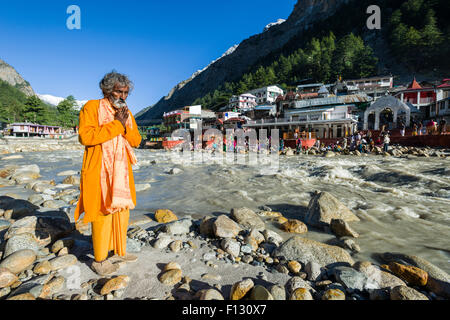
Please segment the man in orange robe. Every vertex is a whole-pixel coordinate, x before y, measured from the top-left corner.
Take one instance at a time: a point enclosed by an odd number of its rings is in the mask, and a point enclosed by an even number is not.
[[[92,270],[101,275],[108,275],[118,271],[119,265],[113,261],[123,261],[128,262],[135,261],[137,257],[126,253],[126,243],[129,214],[129,210],[134,208],[136,204],[136,194],[131,164],[136,163],[133,148],[140,146],[141,138],[135,120],[125,103],[126,98],[133,85],[126,76],[117,73],[113,71],[105,76],[99,84],[105,98],[98,100],[91,100],[85,104],[80,112],[79,121],[79,140],[85,147],[81,173],[80,196],[75,213],[75,221],[79,219],[81,214],[84,213],[83,223],[92,223],[92,239],[95,260],[92,264]],[[110,251],[114,251],[115,256],[108,258]]]

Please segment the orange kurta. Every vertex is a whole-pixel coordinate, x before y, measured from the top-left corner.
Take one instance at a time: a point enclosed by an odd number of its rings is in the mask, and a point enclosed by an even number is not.
[[[80,113],[79,122],[79,141],[85,148],[81,173],[80,192],[80,196],[75,213],[75,220],[77,221],[82,213],[85,213],[83,220],[84,224],[98,220],[100,216],[104,215],[105,210],[102,204],[101,196],[100,175],[102,160],[102,143],[122,134],[132,147],[139,147],[142,138],[139,133],[135,119],[130,113],[133,125],[132,129],[128,128],[126,133],[120,121],[115,120],[103,126],[99,126],[98,111],[100,100],[91,100],[85,104]],[[129,181],[130,189],[133,202],[136,206],[136,195],[134,181],[130,159],[128,159]]]

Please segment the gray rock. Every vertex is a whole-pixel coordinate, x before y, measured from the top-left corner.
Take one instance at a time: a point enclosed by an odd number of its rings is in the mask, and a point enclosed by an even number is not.
[[[235,257],[236,257],[239,255],[240,251],[240,244],[236,241],[232,239],[226,238],[221,241],[221,246],[224,251],[230,254]]]
[[[352,293],[356,290],[363,291],[366,289],[379,289],[379,286],[375,282],[368,278],[365,274],[358,271],[350,267],[338,266],[333,269],[336,280],[340,283],[346,288],[347,292]]]
[[[316,192],[311,199],[308,206],[308,210],[305,219],[307,224],[317,227],[324,227],[329,226],[332,219],[341,219],[348,222],[355,221],[360,221],[360,219],[355,215],[342,203],[328,192]]]
[[[3,219],[0,219],[0,231],[7,229],[11,226],[11,222],[8,221]]]
[[[315,292],[315,291],[308,282],[304,280],[300,277],[299,276],[295,276],[288,280],[288,281],[286,284],[286,288],[289,295],[293,295],[292,294],[296,289],[301,288],[305,288],[313,292]]]
[[[49,261],[51,265],[53,271],[64,269],[77,263],[78,262],[77,257],[71,254],[67,254],[59,257],[54,258]]]
[[[321,267],[318,263],[313,262],[309,261],[311,262],[306,263],[305,268],[305,272],[306,272],[308,276],[307,279],[311,281],[318,281],[324,273]]]
[[[315,262],[321,266],[325,266],[329,264],[333,264],[341,262],[352,265],[354,262],[350,255],[343,249],[339,247],[327,245],[316,241],[297,236],[292,237],[276,248],[272,254],[274,257],[281,256],[288,260],[296,260],[305,264],[309,262]]]
[[[265,224],[263,220],[252,210],[248,208],[242,207],[244,208],[232,208],[231,211],[230,217],[245,228],[247,229],[264,230],[265,228]]]
[[[22,234],[16,235],[8,239],[6,243],[4,254],[4,258],[12,254],[17,251],[25,249],[29,249],[34,251],[37,255],[40,249],[40,245],[39,244],[36,240],[34,236],[28,233],[24,233]]]
[[[425,295],[414,289],[406,286],[398,286],[393,288],[390,292],[390,296],[391,300],[429,300]]]
[[[153,247],[157,249],[162,249],[167,247],[173,240],[170,236],[164,233],[160,233],[156,241],[154,242]]]
[[[245,244],[240,247],[240,251],[245,254],[250,254],[252,252],[252,248],[249,244]]]
[[[213,222],[214,224],[215,218],[208,217],[204,217],[201,221],[199,228],[200,234],[201,234],[207,237],[213,237],[214,235]]]
[[[35,195],[31,195],[28,199],[28,201],[35,205],[39,206],[44,202],[44,198],[41,195],[37,194],[33,194]]]
[[[172,235],[181,234],[186,234],[190,232],[190,228],[192,225],[192,220],[187,218],[183,218],[183,219],[178,220],[167,223],[164,225],[163,230],[165,232]]]
[[[214,252],[208,252],[204,254],[202,258],[204,259],[202,260],[209,261],[215,259],[216,255],[216,253]]]
[[[286,290],[282,287],[278,285],[274,285],[269,288],[270,295],[271,294],[275,301],[276,300],[286,300]]]
[[[137,253],[141,252],[141,244],[139,241],[132,239],[131,239],[127,237],[126,247],[126,251],[130,253]]]
[[[264,238],[267,243],[272,243],[276,245],[276,246],[280,246],[278,245],[283,242],[283,238],[276,232],[271,230],[265,229],[267,230],[264,230],[262,234],[263,234]]]

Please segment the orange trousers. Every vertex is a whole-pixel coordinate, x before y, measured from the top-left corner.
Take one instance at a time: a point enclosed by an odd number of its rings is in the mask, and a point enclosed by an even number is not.
[[[104,260],[108,257],[109,251],[113,250],[116,255],[123,256],[126,254],[126,246],[128,223],[130,213],[128,209],[117,213],[106,215],[101,215],[97,220],[92,222],[92,238],[95,261],[100,262]]]

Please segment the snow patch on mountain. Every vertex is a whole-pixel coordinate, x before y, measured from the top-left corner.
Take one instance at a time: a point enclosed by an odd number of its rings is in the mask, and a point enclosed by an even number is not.
[[[276,25],[279,25],[285,22],[287,20],[283,19],[278,19],[276,22],[270,23],[267,25],[265,27],[263,31],[264,32],[268,31],[270,28]]]
[[[43,101],[54,106],[56,106],[66,98],[61,97],[57,97],[52,95],[46,94],[37,94],[38,97]],[[77,105],[75,108],[78,110],[80,110],[88,100],[76,100]]]

